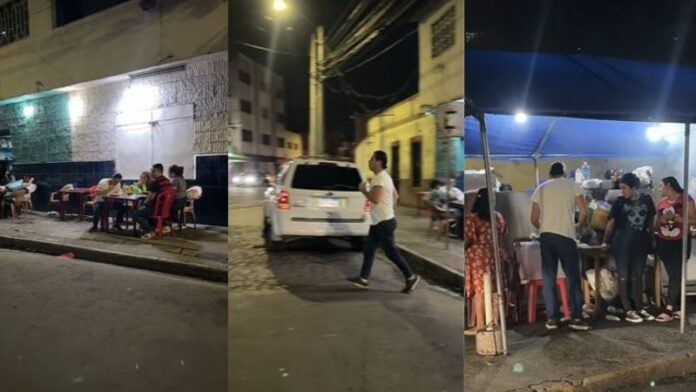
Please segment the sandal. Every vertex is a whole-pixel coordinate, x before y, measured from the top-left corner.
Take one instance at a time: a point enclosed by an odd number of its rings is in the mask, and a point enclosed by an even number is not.
[[[486,329],[477,329],[475,326],[464,331],[464,335],[467,336],[475,336],[480,332],[484,331]]]
[[[665,311],[655,318],[655,321],[660,322],[669,322],[673,320],[673,318],[670,311]]]

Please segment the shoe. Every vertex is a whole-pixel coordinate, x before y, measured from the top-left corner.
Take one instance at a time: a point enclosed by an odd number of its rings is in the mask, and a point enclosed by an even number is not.
[[[559,329],[558,328],[558,321],[553,319],[549,319],[545,324],[546,329],[551,330]]]
[[[164,228],[163,226],[162,233],[165,234],[169,233],[171,232],[171,228],[169,226],[165,226]]]
[[[625,320],[632,323],[641,323],[644,321],[642,317],[635,311],[631,310],[626,313]]]
[[[119,225],[121,224],[116,224],[113,226],[114,230],[119,231],[124,231],[124,229]]]
[[[649,312],[648,308],[643,308],[639,313],[640,316],[646,321],[653,321],[655,320],[655,316],[651,313]]]
[[[96,227],[91,227],[88,232],[91,233],[97,232],[98,230],[98,228]]]
[[[361,288],[365,288],[364,289],[368,288],[368,281],[364,279],[361,277],[351,277],[353,278],[348,278],[348,281],[352,283],[354,285]]]
[[[476,336],[478,333],[479,332],[484,330],[480,330],[475,327],[471,327],[473,328],[466,329],[464,332],[464,335],[467,336]]]
[[[569,327],[572,329],[580,331],[587,331],[591,329],[591,327],[588,322],[582,319],[574,319],[570,322]]]
[[[147,233],[143,234],[140,238],[144,240],[148,240],[153,238],[153,234],[151,233]]]
[[[409,293],[413,291],[416,287],[420,281],[420,277],[418,275],[414,275],[412,278],[407,280],[404,289],[400,292],[405,293]]]
[[[620,317],[613,314],[607,314],[605,317],[607,320],[619,322],[621,321],[621,319]]]
[[[681,313],[678,309],[678,311],[674,311],[673,314],[673,318],[677,320],[679,320],[681,317]]]

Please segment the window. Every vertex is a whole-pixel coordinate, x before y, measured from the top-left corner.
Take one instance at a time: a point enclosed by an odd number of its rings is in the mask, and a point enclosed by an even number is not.
[[[280,137],[278,138],[277,139],[277,144],[279,148],[284,148],[285,146],[285,139]]]
[[[455,11],[454,7],[451,7],[436,21],[431,25],[431,38],[432,52],[431,57],[435,58],[454,45],[455,39]]]
[[[241,110],[246,113],[252,114],[252,103],[249,101],[245,100],[241,100],[240,103]]]
[[[27,0],[14,0],[1,5],[0,6],[0,46],[3,46],[29,36],[28,11]]]
[[[299,189],[337,191],[358,191],[361,180],[359,172],[356,168],[339,166],[334,163],[321,163],[315,165],[303,164],[296,167],[292,182],[292,188]]]
[[[249,73],[242,70],[239,70],[239,74],[238,76],[240,81],[248,85],[251,83],[251,76]]]
[[[294,149],[293,146],[293,145],[289,140],[287,143],[287,148],[290,149]]]
[[[412,183],[412,187],[420,187],[422,178],[422,145],[421,140],[411,140],[411,159],[412,171],[411,175]]]
[[[97,13],[130,0],[100,0],[96,1],[92,0],[54,0],[55,20],[56,27],[60,27]],[[146,6],[153,1],[141,2]]]
[[[268,108],[262,108],[262,116],[264,119],[268,119],[269,117],[269,112]]]
[[[252,131],[247,129],[243,129],[242,134],[242,141],[245,142],[253,142],[253,133]]]
[[[281,124],[285,124],[285,118],[284,114],[280,113],[277,113],[276,116],[276,121]]]
[[[299,150],[299,147],[297,143],[294,144],[294,149],[297,150]]]
[[[271,142],[271,138],[269,134],[264,134],[262,137],[262,141],[263,145],[270,146]]]

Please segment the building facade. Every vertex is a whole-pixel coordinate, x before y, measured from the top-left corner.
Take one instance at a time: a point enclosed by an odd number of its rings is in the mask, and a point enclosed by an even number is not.
[[[418,93],[370,118],[367,123],[367,135],[356,147],[355,162],[367,173],[367,161],[374,150],[386,151],[390,162],[390,173],[399,189],[402,204],[414,206],[417,202],[417,192],[428,190],[430,180],[457,176],[460,182],[463,175],[463,134],[445,138],[438,136],[442,131],[438,113],[453,105],[459,107],[464,96],[464,8],[461,1],[434,1],[418,16],[419,84]]]
[[[73,14],[60,12],[61,1],[17,0],[4,3],[0,0],[0,15],[4,4],[23,5],[27,10],[28,35],[0,44],[0,135],[11,147],[4,163],[20,175],[34,176],[39,187],[32,197],[37,210],[48,209],[49,194],[68,183],[90,186],[118,171],[128,180],[134,180],[154,163],[183,165],[188,186],[201,185],[205,192],[195,211],[203,223],[226,225],[227,197],[228,94],[227,15],[227,5],[225,1],[173,2],[149,2],[152,8],[144,9],[139,1],[125,1],[103,10],[85,10],[92,13],[79,19]],[[187,34],[191,26],[202,26],[201,34]]]
[[[230,126],[231,130],[230,157],[230,177],[244,171],[257,170],[274,173],[279,165],[302,154],[303,146],[301,135],[287,130],[285,124],[285,98],[282,78],[270,72],[268,68],[241,54],[237,54],[230,65]]]

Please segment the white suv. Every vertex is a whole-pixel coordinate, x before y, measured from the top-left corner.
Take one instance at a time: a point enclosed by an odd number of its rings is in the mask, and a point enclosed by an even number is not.
[[[355,250],[361,249],[364,236],[368,234],[370,222],[369,212],[370,206],[369,202],[359,190],[359,184],[365,180],[354,163],[337,160],[311,157],[313,158],[298,158],[283,165],[274,185],[267,190],[264,210],[263,235],[267,249],[274,251],[283,249],[285,241],[302,237],[348,237]]]

